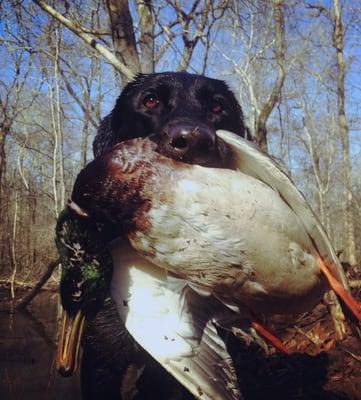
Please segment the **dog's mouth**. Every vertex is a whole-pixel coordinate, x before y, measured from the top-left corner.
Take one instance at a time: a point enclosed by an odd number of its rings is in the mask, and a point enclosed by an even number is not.
[[[167,137],[161,137],[155,134],[150,136],[150,139],[157,144],[156,151],[165,156],[184,163],[208,167],[219,168],[226,167],[229,156],[227,148],[224,143],[216,138],[214,144],[210,146],[206,144],[192,141],[184,137],[178,137],[172,141]]]

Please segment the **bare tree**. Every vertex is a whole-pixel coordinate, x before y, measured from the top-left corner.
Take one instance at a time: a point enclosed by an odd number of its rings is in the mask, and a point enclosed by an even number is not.
[[[184,47],[184,51],[182,52],[179,64],[177,69],[182,71],[188,68],[194,50],[199,40],[203,37],[206,26],[208,22],[209,12],[212,6],[213,1],[206,0],[201,6],[200,10],[197,9],[201,2],[199,0],[195,0],[191,6],[189,11],[184,10],[177,1],[174,2],[168,1],[175,11],[182,28],[182,39]],[[193,24],[193,29],[190,28]]]
[[[154,52],[154,21],[152,7],[152,0],[136,0],[139,18],[140,35],[139,42],[140,52],[142,57],[141,60],[141,71],[144,73],[150,73],[154,72],[155,61]]]
[[[272,0],[275,35],[275,56],[278,70],[277,77],[272,90],[266,102],[264,103],[262,108],[256,121],[255,137],[257,142],[262,149],[267,150],[267,133],[266,124],[269,117],[280,97],[281,91],[285,78],[285,32],[284,19],[282,9],[283,2],[279,0]]]
[[[349,230],[357,211],[351,212],[351,206],[359,211],[357,188],[361,188],[356,169],[361,165],[350,161],[351,156],[356,157],[353,132],[359,122],[352,114],[352,99],[345,96],[345,90],[355,90],[347,81],[337,85],[339,69],[334,54],[328,50],[333,45],[342,56],[343,69],[352,67],[345,55],[353,51],[349,42],[350,34],[342,42],[335,29],[333,43],[330,32],[335,25],[335,13],[330,6],[309,6],[297,1],[288,2],[259,0],[225,1],[140,0],[126,1],[80,0],[76,2],[53,2],[44,0],[4,1],[0,9],[4,29],[0,33],[1,51],[4,57],[0,57],[0,212],[0,272],[10,278],[12,270],[11,250],[15,204],[18,208],[15,239],[16,279],[37,280],[54,255],[52,239],[55,216],[69,192],[75,175],[89,159],[91,141],[101,118],[110,111],[122,85],[132,79],[135,73],[168,70],[186,70],[225,79],[238,93],[253,136],[260,146],[276,155],[286,166],[311,203],[319,210],[322,221],[334,237],[336,246],[341,249],[340,238],[350,231],[339,225],[347,217]],[[345,99],[350,132],[338,128],[345,119]],[[343,96],[343,108],[337,105],[337,86]],[[355,247],[359,243],[360,229],[355,225],[354,240]],[[339,199],[347,197],[343,216]],[[343,18],[349,30],[349,14],[345,13]],[[355,56],[352,60],[359,69],[360,60]],[[19,148],[22,152],[19,170],[18,161]],[[33,18],[37,11],[41,13],[41,18]]]
[[[109,21],[109,29],[112,39],[112,49],[103,42],[98,31],[82,25],[78,18],[72,13],[69,17],[59,11],[42,0],[32,0],[50,15],[64,25],[95,50],[120,73],[123,83],[130,81],[138,72],[149,73],[154,72],[155,62],[160,60],[171,47],[180,59],[176,70],[186,70],[189,66],[197,44],[202,43],[205,50],[205,60],[208,54],[210,39],[210,34],[216,21],[220,20],[228,6],[228,1],[220,1],[214,2],[207,0],[203,2],[198,0],[182,5],[179,1],[171,0],[166,0],[164,4],[155,2],[158,8],[155,12],[152,0],[136,0],[137,12],[135,22],[131,12],[128,0],[105,0],[105,6]],[[160,10],[168,7],[175,16],[175,20],[163,25],[158,15]],[[162,43],[159,49],[155,51],[155,40]],[[180,26],[180,30],[172,30]],[[179,36],[183,45],[180,45]],[[154,31],[158,28],[158,32]]]
[[[11,62],[9,66],[14,73],[9,81],[5,80],[5,75],[0,81],[0,85],[2,89],[0,92],[0,172],[0,213],[2,208],[1,205],[3,181],[6,170],[6,142],[11,132],[12,127],[16,119],[24,109],[29,109],[35,100],[35,98],[26,100],[24,102],[24,92],[27,80],[29,76],[30,70],[29,68],[21,74],[21,71],[24,67],[25,51],[17,52],[11,50]],[[28,66],[31,65],[32,60],[28,57],[27,62]]]
[[[128,76],[123,73],[122,77],[125,82],[129,81],[133,76],[141,71],[140,62],[137,50],[133,21],[130,13],[128,1],[126,0],[106,0],[105,4],[107,9],[110,22],[110,27],[113,43],[114,53],[118,60],[132,72],[132,76]]]
[[[281,91],[286,77],[285,58],[285,25],[283,11],[283,2],[279,0],[273,0],[271,4],[261,1],[256,4],[246,8],[247,16],[243,18],[244,7],[240,7],[237,1],[232,10],[233,25],[238,28],[234,34],[234,40],[241,40],[244,46],[245,61],[236,62],[234,58],[222,52],[224,57],[233,64],[234,71],[241,77],[242,87],[246,88],[247,93],[245,97],[251,103],[250,117],[249,115],[251,135],[263,150],[267,151],[267,122],[273,110],[280,99]],[[265,94],[266,86],[261,86],[265,75],[265,69],[273,78],[275,66],[277,71],[274,83],[268,86],[268,93]],[[270,49],[274,49],[268,66],[264,62]],[[258,28],[261,22],[264,30]]]
[[[327,198],[330,187],[332,171],[332,167],[334,160],[336,150],[335,145],[335,122],[331,118],[324,121],[315,121],[304,100],[299,104],[304,113],[303,120],[303,135],[300,135],[300,140],[304,145],[309,155],[316,184],[319,215],[321,221],[327,232],[331,233],[329,215],[327,202]],[[323,141],[320,137],[322,131],[324,135]],[[326,130],[322,127],[326,125]]]
[[[96,40],[96,35],[89,33],[88,29],[78,24],[77,21],[72,20],[65,17],[54,8],[42,0],[32,0],[37,4],[45,11],[54,18],[63,24],[97,52],[117,70],[122,74],[126,80],[131,80],[138,71],[131,69],[117,58],[109,48]],[[127,7],[127,1],[121,1],[120,3],[122,4]],[[117,6],[115,9],[110,10],[117,12]],[[120,37],[122,41],[126,38]],[[116,15],[113,20],[116,21]],[[131,42],[130,49],[132,46]]]
[[[354,225],[352,212],[353,202],[353,197],[351,189],[351,170],[350,155],[349,132],[346,118],[345,107],[345,76],[344,53],[344,30],[342,22],[341,8],[339,0],[333,0],[334,15],[333,22],[333,44],[336,51],[337,63],[337,93],[338,115],[338,120],[342,149],[344,196],[344,202],[343,206],[344,210],[345,249],[347,259],[352,265],[356,264],[356,251]]]

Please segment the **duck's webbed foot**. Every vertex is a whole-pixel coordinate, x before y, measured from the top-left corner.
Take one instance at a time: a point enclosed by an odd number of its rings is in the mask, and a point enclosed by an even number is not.
[[[360,323],[361,319],[361,307],[359,302],[352,296],[351,292],[347,291],[339,281],[334,277],[329,269],[321,258],[319,257],[318,262],[320,269],[326,277],[332,290],[339,296],[354,316]]]
[[[246,325],[242,327],[238,326],[234,326],[227,330],[233,333],[236,337],[240,339],[248,345],[252,342],[254,342],[260,346],[264,350],[265,354],[269,354],[269,345],[271,345],[279,351],[284,354],[289,355],[291,354],[290,350],[284,345],[282,341],[263,325],[257,321],[253,320]]]

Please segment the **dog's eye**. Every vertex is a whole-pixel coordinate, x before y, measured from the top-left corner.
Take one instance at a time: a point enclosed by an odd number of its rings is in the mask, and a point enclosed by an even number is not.
[[[211,106],[210,108],[212,113],[215,114],[220,114],[224,110],[224,106],[222,101],[218,99],[214,99],[211,104]]]
[[[143,105],[149,110],[155,109],[159,104],[160,101],[159,100],[157,96],[153,93],[146,94],[143,100]]]

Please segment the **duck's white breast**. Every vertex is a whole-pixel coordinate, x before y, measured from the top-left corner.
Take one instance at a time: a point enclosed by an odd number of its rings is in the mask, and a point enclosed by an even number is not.
[[[195,282],[221,291],[223,287],[234,289],[236,297],[243,298],[265,296],[272,300],[272,295],[277,297],[296,296],[303,296],[320,283],[321,279],[315,257],[317,253],[309,237],[295,213],[274,190],[262,182],[241,172],[222,169],[213,169],[194,166],[181,172],[177,183],[168,189],[173,192],[166,203],[154,202],[148,216],[151,228],[147,233],[138,233],[132,240],[132,245],[158,265],[170,270]]]

